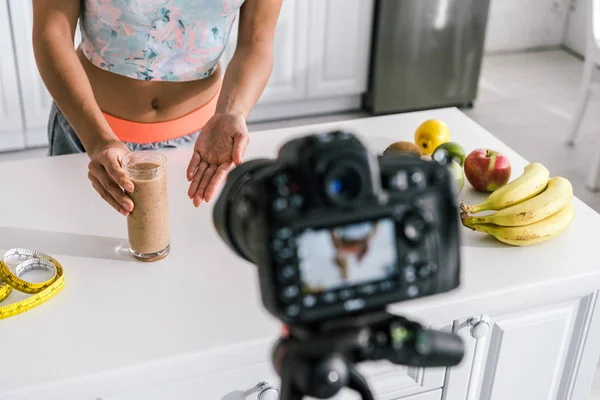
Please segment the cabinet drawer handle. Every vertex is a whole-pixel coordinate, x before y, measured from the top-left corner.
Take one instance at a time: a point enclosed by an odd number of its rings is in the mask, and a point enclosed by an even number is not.
[[[266,381],[258,383],[257,387],[259,391],[258,396],[258,400],[279,400],[279,390]]]
[[[471,326],[470,333],[473,338],[478,339],[482,338],[486,336],[489,330],[489,323],[485,320],[473,317],[466,322]]]

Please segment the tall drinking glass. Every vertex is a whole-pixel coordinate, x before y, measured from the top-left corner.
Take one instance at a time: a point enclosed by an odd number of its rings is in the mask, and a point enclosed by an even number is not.
[[[127,218],[129,245],[130,254],[139,260],[151,262],[161,260],[170,253],[170,237],[168,203],[167,176],[167,160],[164,155],[153,151],[140,151],[130,153],[122,159],[122,165],[127,175],[134,184],[134,191],[128,194],[134,202],[134,209]]]

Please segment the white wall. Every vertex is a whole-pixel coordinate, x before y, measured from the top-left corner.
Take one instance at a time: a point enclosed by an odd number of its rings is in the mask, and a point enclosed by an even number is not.
[[[562,44],[565,35],[569,10],[570,0],[491,0],[485,47],[486,52],[498,52],[515,51],[539,48],[558,46]]]
[[[571,0],[573,5],[568,18],[568,23],[564,45],[578,54],[583,55],[585,51],[586,41],[586,14],[587,16],[586,7],[586,0]]]

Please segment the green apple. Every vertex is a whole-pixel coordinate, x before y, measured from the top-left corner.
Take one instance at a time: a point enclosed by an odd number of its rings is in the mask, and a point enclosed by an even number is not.
[[[434,151],[432,155],[432,159],[442,164],[447,164],[451,159],[457,162],[463,167],[466,156],[466,153],[463,147],[459,144],[455,142],[447,142],[439,145]]]
[[[458,162],[453,160],[448,165],[447,163],[447,167],[450,171],[455,180],[457,185],[457,189],[458,193],[460,193],[464,187],[465,179],[463,168]]]

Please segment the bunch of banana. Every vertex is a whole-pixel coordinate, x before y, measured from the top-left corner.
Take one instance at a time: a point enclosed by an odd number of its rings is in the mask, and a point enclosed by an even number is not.
[[[461,204],[461,220],[464,226],[477,231],[490,234],[502,242],[517,246],[527,246],[546,241],[556,236],[567,228],[575,218],[575,210],[571,201],[573,196],[573,189],[571,183],[563,177],[549,177],[549,171],[540,163],[531,163],[525,168],[524,172],[520,177],[496,190],[482,203],[474,205]],[[479,216],[473,215],[483,211],[496,210],[493,214]]]

